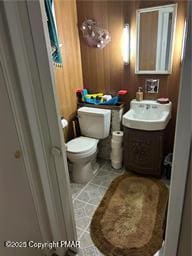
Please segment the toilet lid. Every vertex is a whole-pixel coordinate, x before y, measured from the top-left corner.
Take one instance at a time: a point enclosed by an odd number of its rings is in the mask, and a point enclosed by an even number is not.
[[[92,149],[92,148],[97,146],[98,140],[93,138],[91,138],[80,136],[80,137],[70,140],[67,144],[67,151],[73,153],[84,153]]]

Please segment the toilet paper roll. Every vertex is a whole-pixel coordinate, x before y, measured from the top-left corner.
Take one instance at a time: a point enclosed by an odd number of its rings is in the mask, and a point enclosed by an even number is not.
[[[123,159],[122,154],[120,155],[115,155],[111,154],[111,161],[114,162],[112,161],[118,162],[122,162],[122,157]]]
[[[68,121],[62,117],[61,120],[61,124],[63,129],[67,127],[68,125]]]
[[[112,139],[115,141],[122,142],[123,138],[123,131],[115,131],[113,132],[112,133]]]
[[[123,148],[121,147],[119,148],[112,148],[111,155],[111,159],[112,161],[116,161],[121,162],[122,161],[123,153],[122,155],[123,151]]]
[[[123,151],[123,148],[121,147],[119,148],[112,148],[111,155],[116,156],[114,157],[122,155]]]
[[[122,162],[114,161],[111,162],[113,168],[116,169],[120,169],[122,166]]]
[[[120,141],[116,141],[112,139],[111,141],[111,145],[112,149],[114,148],[118,148],[118,149],[122,147],[122,142]]]

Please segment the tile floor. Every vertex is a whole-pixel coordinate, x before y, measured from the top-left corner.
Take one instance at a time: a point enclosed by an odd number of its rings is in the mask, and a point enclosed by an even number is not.
[[[111,166],[110,161],[99,161],[99,167],[96,173],[90,181],[86,184],[79,184],[71,183],[73,202],[75,217],[76,224],[77,230],[78,240],[80,240],[81,248],[79,251],[78,256],[94,256],[103,255],[99,251],[94,245],[91,239],[89,229],[91,219],[94,213],[102,198],[113,179],[120,175],[124,173],[124,168],[118,170],[114,170]]]
[[[90,227],[90,222],[93,215],[102,198],[113,179],[120,175],[124,173],[124,168],[118,170],[114,170],[111,166],[110,161],[99,161],[99,167],[96,173],[90,181],[86,184],[79,184],[71,183],[72,194],[73,202],[77,232],[78,240],[80,240],[81,247],[79,251],[78,256],[99,256],[103,255],[94,245],[91,239],[89,227]],[[156,253],[155,256],[159,256]]]

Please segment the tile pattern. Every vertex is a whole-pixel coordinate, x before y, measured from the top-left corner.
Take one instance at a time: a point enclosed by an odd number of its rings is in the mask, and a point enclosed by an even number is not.
[[[79,184],[71,183],[72,194],[74,210],[77,233],[78,240],[80,240],[81,247],[79,251],[78,256],[99,256],[103,255],[94,245],[91,239],[90,234],[90,228],[89,230],[91,219],[101,200],[113,179],[114,179],[125,172],[124,168],[116,170],[111,167],[110,161],[106,161],[100,160],[99,163],[99,167],[97,171],[91,180],[86,184]],[[155,256],[159,256],[158,252]],[[165,179],[162,180],[165,182]]]
[[[113,179],[120,175],[124,173],[124,169],[123,168],[119,170],[114,170],[111,166],[110,161],[105,161],[99,160],[99,167],[97,172],[90,181],[86,184],[79,184],[71,183],[72,196],[73,200],[74,212],[77,231],[77,236],[80,241],[81,247],[79,251],[78,256],[99,256],[103,255],[99,251],[94,245],[91,239],[90,234],[90,230],[89,230],[91,219],[96,209],[109,186]]]

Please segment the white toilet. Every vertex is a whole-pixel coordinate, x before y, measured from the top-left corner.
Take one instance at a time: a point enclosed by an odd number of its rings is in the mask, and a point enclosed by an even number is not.
[[[92,161],[96,158],[97,152],[97,146],[99,139],[103,139],[108,137],[110,129],[111,110],[106,109],[92,108],[86,107],[82,107],[78,109],[78,118],[81,132],[81,136],[77,138],[73,139],[67,143],[67,155],[68,159],[72,164],[72,172],[71,174],[73,182],[78,183],[84,183],[89,181],[92,177],[94,171],[92,165]]]

